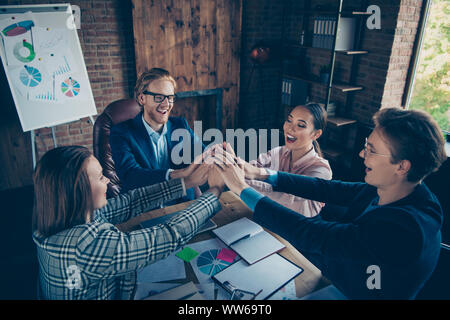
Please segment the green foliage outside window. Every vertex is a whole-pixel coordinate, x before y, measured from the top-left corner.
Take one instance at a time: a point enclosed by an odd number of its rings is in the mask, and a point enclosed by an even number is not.
[[[450,1],[446,0],[434,0],[431,5],[419,59],[419,63],[415,75],[415,80],[411,98],[409,105],[409,109],[418,109],[423,110],[432,115],[444,131],[450,131],[450,45]]]

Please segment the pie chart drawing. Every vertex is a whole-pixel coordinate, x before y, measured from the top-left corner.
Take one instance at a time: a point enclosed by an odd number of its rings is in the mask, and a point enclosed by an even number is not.
[[[28,21],[24,21],[17,23],[12,24],[2,30],[2,33],[6,36],[16,36],[25,33],[29,30],[34,26],[34,22],[30,20],[26,20]]]
[[[199,270],[203,273],[207,275],[212,276],[224,269],[228,267],[231,263],[223,260],[217,259],[217,255],[219,254],[220,250],[216,249],[205,251],[201,253],[197,260],[197,266]]]
[[[35,58],[35,53],[32,45],[26,41],[24,40],[20,42],[19,42],[14,46],[13,51],[14,56],[20,61],[25,63],[30,62]]]
[[[65,96],[66,95],[68,97],[73,97],[77,96],[80,92],[80,84],[75,80],[70,77],[69,78],[62,82],[61,85],[61,89]]]
[[[24,69],[22,69],[19,75],[20,81],[26,86],[31,87],[35,87],[40,84],[42,80],[42,76],[39,70],[35,68],[24,65]]]

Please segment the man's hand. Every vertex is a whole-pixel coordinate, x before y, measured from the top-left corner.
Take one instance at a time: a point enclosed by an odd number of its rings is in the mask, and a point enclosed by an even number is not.
[[[223,141],[223,144],[219,144],[215,145],[211,148],[214,155],[221,155],[225,152],[229,154],[239,162],[239,164],[243,166],[245,173],[245,178],[252,180],[258,179],[256,180],[265,180],[268,176],[268,175],[265,169],[254,166],[242,159],[237,157],[233,149],[229,143]],[[225,157],[223,161],[225,163]]]
[[[209,166],[205,163],[196,166],[198,167],[189,175],[185,177],[184,178],[185,185],[186,189],[188,189],[197,186],[202,185],[207,181],[208,177]]]
[[[213,165],[210,165],[210,168],[208,174],[208,184],[211,188],[215,187],[222,191],[223,191],[224,187],[225,187],[225,183],[217,167]]]
[[[197,156],[194,160],[188,167],[171,171],[169,175],[170,179],[182,178],[186,178],[191,175],[192,175],[195,170],[198,169],[201,164],[205,162],[203,161],[211,155],[211,150],[208,150]]]
[[[223,180],[230,190],[239,195],[245,188],[249,187],[245,181],[245,175],[244,166],[242,162],[231,154],[226,152],[220,154],[216,153],[212,159],[217,170]]]

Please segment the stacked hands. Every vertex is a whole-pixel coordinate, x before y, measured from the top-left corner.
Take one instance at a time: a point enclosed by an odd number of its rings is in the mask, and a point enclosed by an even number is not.
[[[213,190],[219,193],[223,191],[225,185],[232,191],[238,195],[246,188],[249,187],[244,178],[250,179],[265,180],[268,176],[267,171],[263,168],[259,168],[252,165],[235,155],[234,151],[229,143],[225,143],[215,145],[194,159],[194,162],[184,169],[178,170],[171,172],[171,178],[184,178],[186,188],[190,188],[194,186],[202,185],[207,182],[211,191]]]

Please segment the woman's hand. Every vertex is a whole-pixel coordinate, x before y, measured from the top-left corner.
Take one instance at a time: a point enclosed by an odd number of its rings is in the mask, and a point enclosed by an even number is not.
[[[212,159],[215,167],[223,180],[230,190],[239,195],[245,188],[249,187],[245,181],[245,175],[244,166],[242,162],[237,158],[227,152],[223,152],[222,154],[216,153]]]
[[[226,152],[228,153],[239,161],[243,166],[245,172],[245,176],[247,179],[254,180],[254,179],[261,180],[265,180],[268,176],[268,175],[265,169],[254,166],[242,159],[236,156],[233,149],[229,143],[225,142],[222,143],[224,144],[218,144],[212,147],[212,149],[214,153],[223,154],[221,153]]]
[[[265,180],[268,176],[268,175],[265,169],[251,165],[251,164],[241,159],[242,160],[246,178],[252,180]]]

